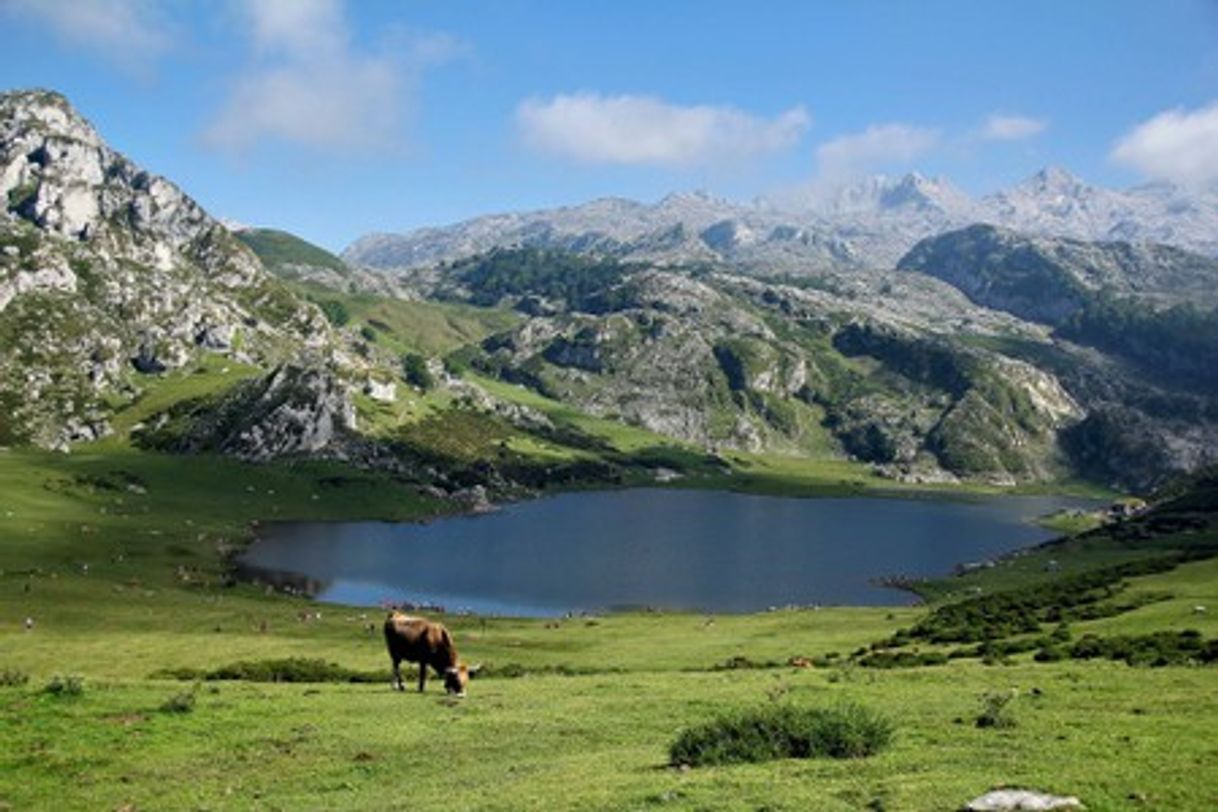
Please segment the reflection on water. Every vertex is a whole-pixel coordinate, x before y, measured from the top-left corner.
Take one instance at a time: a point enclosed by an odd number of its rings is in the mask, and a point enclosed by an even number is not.
[[[403,601],[482,613],[536,616],[640,606],[742,612],[789,604],[850,604],[891,605],[911,602],[910,595],[877,585],[878,578],[944,575],[959,563],[983,560],[1047,539],[1051,534],[1027,522],[1038,515],[1089,503],[1059,497],[1002,497],[947,501],[856,498],[794,499],[717,492],[641,490],[570,494],[512,505],[491,514],[444,519],[429,524],[353,523],[294,523],[267,526],[242,560],[248,566],[296,574],[315,581],[321,600],[368,605]]]

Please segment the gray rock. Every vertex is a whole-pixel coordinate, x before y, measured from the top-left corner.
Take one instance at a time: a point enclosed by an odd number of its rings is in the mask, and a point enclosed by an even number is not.
[[[1019,789],[1001,789],[989,792],[974,799],[964,806],[962,812],[1048,812],[1065,809],[1082,809],[1083,805],[1078,798],[1071,796],[1057,796],[1041,792]]]
[[[390,403],[396,401],[396,384],[391,381],[382,381],[375,379],[369,379],[365,384],[363,388],[364,393],[373,399],[382,402]]]

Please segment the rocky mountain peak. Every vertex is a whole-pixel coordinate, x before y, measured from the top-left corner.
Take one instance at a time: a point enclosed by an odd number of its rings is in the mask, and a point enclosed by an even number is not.
[[[96,130],[62,96],[43,90],[0,93],[0,194],[5,205],[0,218],[0,336],[26,352],[0,355],[0,402],[20,404],[0,424],[0,435],[54,446],[106,433],[105,416],[117,393],[138,392],[138,377],[181,366],[202,352],[229,354],[244,361],[265,362],[327,340],[326,323],[317,308],[305,305],[271,278],[254,254],[172,182],[148,172],[108,146]]]
[[[905,175],[881,190],[879,197],[879,204],[882,209],[912,208],[950,213],[957,212],[971,205],[971,201],[967,195],[944,178],[930,178],[916,172]]]
[[[194,262],[231,285],[251,284],[261,271],[258,260],[235,241],[229,232],[170,181],[146,172],[107,145],[90,123],[59,94],[43,91],[18,91],[0,94],[0,193],[6,197],[9,216],[29,223],[45,233],[89,243],[112,259],[121,258],[166,270],[181,262]]]
[[[1041,169],[1021,184],[1023,188],[1040,191],[1072,192],[1089,187],[1080,177],[1057,165],[1050,165]]]

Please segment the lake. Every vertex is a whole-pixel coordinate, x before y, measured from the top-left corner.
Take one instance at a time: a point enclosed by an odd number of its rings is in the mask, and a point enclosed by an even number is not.
[[[1030,523],[1033,518],[1064,508],[1094,506],[1092,501],[1046,496],[1006,496],[962,499],[784,498],[709,491],[635,489],[618,491],[573,493],[510,505],[488,514],[445,518],[425,524],[366,522],[273,524],[264,527],[241,561],[256,568],[303,576],[321,601],[373,606],[385,602],[439,605],[447,610],[518,616],[542,616],[643,607],[744,613],[784,605],[898,605],[912,602],[912,595],[876,584],[884,576],[936,576],[948,574],[956,564],[981,561],[1049,539],[1053,534]]]

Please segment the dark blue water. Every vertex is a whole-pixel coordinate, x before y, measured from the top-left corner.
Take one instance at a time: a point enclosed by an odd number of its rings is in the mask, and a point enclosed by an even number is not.
[[[298,574],[313,580],[321,600],[364,605],[404,601],[488,614],[540,616],[641,606],[743,613],[792,604],[896,605],[911,602],[909,594],[874,583],[885,576],[937,576],[949,573],[955,564],[979,561],[1048,539],[1052,534],[1029,523],[1031,519],[1063,508],[1091,504],[1059,497],[999,497],[949,501],[862,498],[794,499],[718,492],[644,489],[570,494],[511,505],[490,514],[442,519],[429,524],[355,523],[290,523],[267,526],[242,560],[255,567]]]

